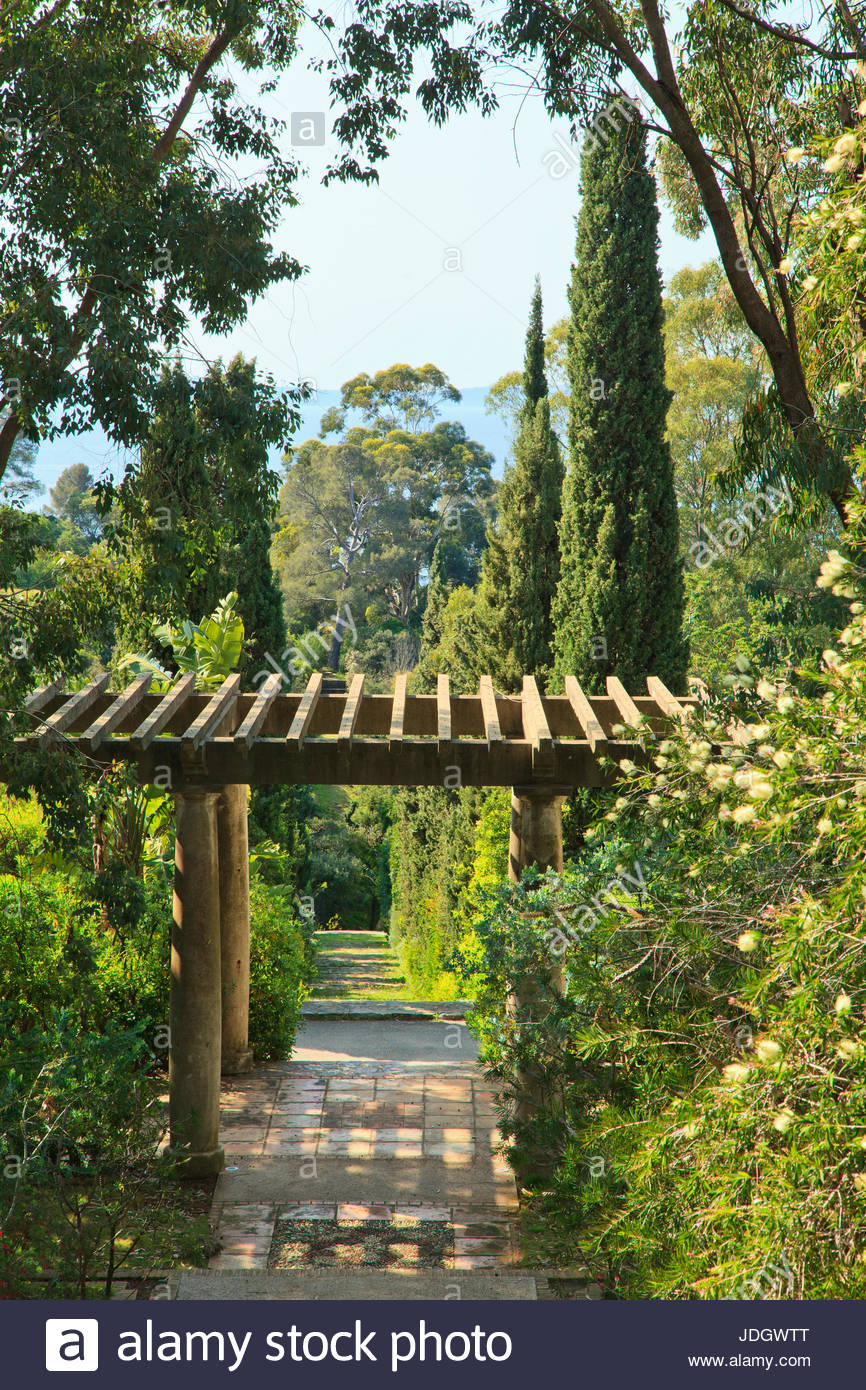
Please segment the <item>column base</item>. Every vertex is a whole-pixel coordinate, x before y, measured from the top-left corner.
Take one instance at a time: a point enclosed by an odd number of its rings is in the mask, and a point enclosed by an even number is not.
[[[183,1150],[168,1148],[167,1153],[173,1160],[177,1176],[184,1178],[201,1178],[215,1176],[222,1172],[225,1167],[225,1154],[223,1146],[208,1151],[191,1153]]]
[[[249,1048],[223,1056],[221,1063],[221,1074],[225,1076],[238,1075],[247,1073],[254,1069],[255,1063],[253,1052]]]

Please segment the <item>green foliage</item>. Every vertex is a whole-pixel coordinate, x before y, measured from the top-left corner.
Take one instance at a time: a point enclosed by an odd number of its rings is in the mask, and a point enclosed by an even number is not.
[[[270,564],[271,526],[280,479],[269,463],[268,446],[285,444],[298,420],[299,391],[278,392],[271,378],[259,376],[254,362],[237,355],[225,368],[218,360],[199,381],[192,383],[178,364],[164,369],[156,396],[154,415],[137,463],[129,467],[118,488],[102,485],[103,507],[115,498],[119,517],[112,529],[115,544],[133,550],[141,564],[138,610],[127,613],[126,644],[135,646],[146,639],[148,613],[162,615],[176,628],[192,613],[210,612],[224,593],[236,590],[238,610],[249,640],[244,662],[260,663],[267,651],[279,653],[285,642],[285,629],[278,586]]]
[[[346,603],[356,616],[377,604],[407,628],[418,610],[420,580],[443,534],[459,550],[474,582],[483,546],[487,504],[494,490],[489,473],[493,460],[456,422],[433,422],[441,399],[453,399],[454,389],[434,366],[417,370],[434,377],[416,381],[417,371],[397,365],[372,379],[362,376],[343,386],[346,405],[357,404],[370,424],[349,427],[339,441],[328,445],[320,439],[307,440],[287,459],[286,481],[280,494],[280,519],[295,527],[289,543],[277,543],[274,552],[291,625],[323,623]],[[328,664],[338,669],[342,633],[332,637]],[[344,415],[328,423],[328,432],[345,427]]]
[[[304,891],[314,899],[316,921],[321,928],[335,920],[343,930],[359,931],[379,929],[383,915],[386,920],[390,906],[390,887],[388,875],[388,849],[391,820],[391,792],[385,789],[372,787],[322,788],[314,789],[306,821],[310,847],[304,878]]]
[[[364,372],[343,385],[341,393],[342,412],[331,420],[327,429],[323,424],[322,435],[343,426],[346,411],[359,410],[366,425],[386,432],[397,428],[417,434],[424,427],[431,428],[444,403],[460,402],[461,395],[440,369],[429,363],[416,369],[404,364],[395,364],[370,376]]]
[[[864,910],[866,803],[861,744],[866,712],[866,624],[859,596],[865,577],[834,551],[823,568],[821,586],[856,600],[852,620],[817,666],[788,686],[762,679],[660,742],[646,741],[646,767],[623,762],[619,798],[587,836],[588,850],[561,875],[494,890],[459,965],[474,987],[485,1054],[506,1095],[529,1075],[544,1103],[534,1118],[507,1121],[515,1159],[546,1155],[534,1207],[539,1239],[552,1259],[577,1250],[610,1290],[634,1298],[861,1298],[866,1287],[860,1236],[866,1175]],[[505,994],[528,977],[539,986],[511,1017],[502,1005]],[[747,722],[745,742],[726,747],[725,729],[734,715]]]
[[[814,589],[814,577],[822,555],[820,530],[824,531],[826,542],[833,542],[835,529],[830,515],[824,527],[803,528],[797,533],[763,535],[741,554],[728,552],[705,569],[685,573],[686,608],[685,625],[690,647],[692,672],[716,689],[735,658],[742,655],[768,676],[789,678],[801,663],[816,660],[844,619],[844,602],[833,596]]]
[[[61,523],[57,541],[58,549],[83,553],[102,536],[104,522],[99,510],[94,478],[84,463],[77,463],[64,469],[50,492],[50,511]]]
[[[730,511],[716,489],[716,478],[730,467],[743,408],[761,384],[763,374],[755,345],[718,262],[710,261],[696,269],[687,268],[672,276],[664,302],[666,382],[672,396],[666,426],[675,470],[681,544],[687,567],[694,566],[697,541],[708,528],[714,528]]]
[[[488,536],[478,596],[477,623],[483,638],[477,666],[492,675],[496,687],[507,692],[521,689],[522,674],[535,674],[545,685],[552,660],[552,608],[560,573],[559,534],[563,472],[558,443],[552,428],[544,356],[541,289],[537,281],[532,303],[526,345],[520,424],[512,461],[498,492],[498,521]]]
[[[603,691],[608,672],[636,687],[648,672],[656,673],[674,690],[685,689],[687,650],[682,635],[682,581],[672,463],[664,429],[670,396],[664,381],[661,286],[656,259],[658,213],[653,180],[646,167],[645,128],[635,120],[614,122],[605,143],[591,142],[582,159],[582,199],[570,296],[572,324],[567,355],[570,381],[569,463],[563,492],[561,536],[561,579],[554,606],[557,678],[573,673],[589,691]]]
[[[48,1031],[57,1012],[67,1012],[81,1032],[104,1030],[111,1022],[123,1027],[139,1026],[151,1040],[168,1019],[168,958],[171,910],[164,884],[148,883],[136,914],[123,923],[122,932],[105,925],[98,900],[91,891],[92,881],[75,875],[68,864],[64,873],[44,870],[32,879],[19,873],[0,878],[0,994],[14,1014],[7,1013],[7,1024],[20,1034],[37,1027]]]
[[[294,195],[296,164],[281,152],[283,125],[238,91],[234,72],[242,69],[247,79],[271,81],[294,57],[298,14],[285,0],[233,5],[217,14],[207,2],[132,0],[120,10],[108,0],[87,0],[51,11],[49,23],[33,4],[17,5],[3,16],[3,54],[0,63],[5,135],[0,148],[0,215],[5,226],[17,228],[3,258],[0,289],[6,328],[0,348],[0,380],[17,383],[13,416],[0,434],[0,477],[18,427],[31,436],[79,431],[98,421],[112,439],[133,447],[145,434],[162,361],[180,343],[191,316],[212,333],[225,332],[243,319],[251,299],[302,271],[294,257],[273,251],[272,235]],[[238,63],[223,70],[224,56]]]
[[[209,617],[204,617],[198,625],[185,618],[176,629],[169,623],[155,624],[152,630],[157,642],[171,649],[178,672],[195,674],[197,689],[215,688],[230,674],[236,670],[240,662],[244,643],[244,623],[236,608],[238,593],[232,592],[221,599]],[[166,691],[177,678],[150,655],[130,654],[119,659],[118,666],[134,675],[147,671],[153,672],[156,678],[151,688]]]
[[[145,1073],[149,1055],[140,1025],[126,1030],[111,1022],[103,1033],[82,1035],[70,1015],[60,1013],[47,1029],[7,1036],[0,1096],[0,1199],[2,1205],[0,1298],[110,1298],[115,1277],[125,1265],[144,1272],[180,1261],[203,1263],[209,1236],[207,1218],[190,1215],[170,1179],[171,1160],[158,1152],[165,1130],[155,1090]],[[5,1026],[7,1009],[1,1009],[0,1020]]]
[[[460,931],[456,908],[471,872],[476,820],[482,794],[475,790],[449,791],[434,786],[398,790],[394,796],[393,828],[391,834],[391,901],[390,938],[399,954],[406,978],[418,998],[437,997],[447,963]]]
[[[282,885],[286,889],[296,889],[305,873],[309,849],[306,821],[310,808],[309,788],[303,786],[264,785],[251,788],[249,805],[248,834],[252,855],[262,842],[278,846],[279,861],[261,865],[260,871],[264,880]]]
[[[293,904],[293,893],[289,889],[267,885],[254,877],[251,883],[250,900],[251,920],[249,1041],[255,1056],[261,1060],[284,1059],[290,1056],[307,984],[312,977],[315,951],[311,929],[299,919]]]
[[[413,686],[419,693],[435,691],[435,674],[442,672],[450,675],[452,692],[457,693],[472,693],[478,689],[479,662],[482,640],[478,624],[477,593],[463,584],[452,590],[441,613],[439,642],[428,650],[423,645]]]

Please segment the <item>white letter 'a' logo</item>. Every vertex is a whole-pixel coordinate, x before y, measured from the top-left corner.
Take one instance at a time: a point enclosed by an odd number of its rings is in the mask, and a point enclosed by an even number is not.
[[[98,1368],[98,1321],[93,1318],[61,1318],[46,1320],[45,1341],[45,1362],[47,1371],[84,1371],[95,1372]]]

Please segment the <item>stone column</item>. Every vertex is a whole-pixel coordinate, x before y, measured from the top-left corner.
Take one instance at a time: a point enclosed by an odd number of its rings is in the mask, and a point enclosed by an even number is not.
[[[226,1076],[250,1071],[253,1065],[253,1056],[249,1046],[250,918],[247,796],[248,788],[244,785],[228,784],[221,790],[217,805],[221,963],[222,1016],[221,1071]]]
[[[171,967],[170,1022],[170,1123],[171,1151],[183,1176],[201,1177],[219,1173],[224,1166],[224,1152],[219,1142],[221,1005],[220,914],[217,827],[217,788],[187,784],[175,794],[176,842]]]
[[[509,864],[509,879],[517,884],[525,867],[536,865],[541,871],[550,868],[559,873],[563,866],[562,825],[562,805],[569,789],[555,786],[532,785],[512,788]],[[521,980],[507,1000],[507,1014],[514,1020],[520,1017],[522,1025],[530,1027],[543,1019],[550,1006],[549,991],[564,992],[564,981],[561,967],[552,960],[546,978]],[[518,1073],[514,1105],[514,1118],[519,1122],[529,1122],[547,1098],[540,1077],[530,1070]],[[548,1173],[551,1165],[550,1156],[524,1147],[518,1177],[529,1183]]]
[[[541,871],[551,868],[558,872],[563,868],[562,827],[562,804],[569,790],[558,787],[548,788],[538,785],[512,788],[511,820],[509,860],[509,879],[518,883],[523,869],[536,864]]]

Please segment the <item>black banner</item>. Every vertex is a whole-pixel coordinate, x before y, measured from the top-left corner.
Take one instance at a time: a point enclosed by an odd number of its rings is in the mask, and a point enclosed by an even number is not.
[[[777,1302],[670,1303],[580,1302],[353,1303],[120,1301],[116,1302],[0,1303],[0,1334],[3,1344],[1,1384],[57,1387],[56,1375],[75,1370],[93,1387],[183,1387],[226,1386],[263,1388],[290,1384],[301,1387],[450,1387],[536,1387],[538,1378],[567,1377],[567,1385],[666,1387],[764,1383],[829,1386],[840,1376],[860,1384],[864,1319],[862,1304]]]

